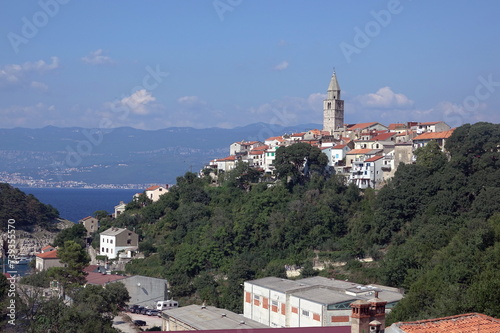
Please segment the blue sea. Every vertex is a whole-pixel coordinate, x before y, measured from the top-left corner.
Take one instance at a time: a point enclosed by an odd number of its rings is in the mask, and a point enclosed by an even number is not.
[[[37,199],[43,203],[52,205],[59,211],[60,217],[74,222],[91,215],[98,210],[104,210],[111,214],[114,213],[114,206],[118,205],[122,200],[126,203],[131,201],[134,194],[143,191],[135,189],[84,189],[62,188],[21,188],[19,189],[28,194],[33,194]]]

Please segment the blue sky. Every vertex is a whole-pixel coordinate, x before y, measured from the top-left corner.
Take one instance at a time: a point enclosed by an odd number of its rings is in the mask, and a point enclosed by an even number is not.
[[[392,122],[444,120],[453,126],[480,121],[500,122],[500,26],[498,19],[500,1],[381,1],[217,0],[82,1],[68,0],[13,1],[0,0],[0,128],[22,127],[37,128],[47,126],[115,127],[126,126],[152,130],[173,126],[208,127],[233,127],[259,122],[287,125],[322,122],[322,103],[334,67],[345,102],[345,123],[376,121],[387,124]]]

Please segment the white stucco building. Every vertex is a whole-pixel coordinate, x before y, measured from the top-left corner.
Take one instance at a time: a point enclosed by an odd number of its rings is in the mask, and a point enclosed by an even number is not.
[[[365,286],[350,282],[320,277],[314,277],[297,280],[290,280],[273,277],[267,277],[261,279],[244,282],[244,316],[248,318],[272,327],[302,327],[325,326],[350,326],[351,309],[350,304],[358,300],[368,300],[374,298],[376,291],[379,298],[387,302],[387,312],[404,296],[397,289],[378,285]]]
[[[117,228],[113,227],[106,230],[100,234],[100,255],[104,255],[111,259],[117,258],[119,252],[123,252],[123,256],[130,258],[132,256],[132,252],[136,251],[138,247],[138,236],[135,232],[128,230],[124,228]]]
[[[375,188],[376,185],[381,183],[384,180],[382,168],[384,165],[384,156],[374,156],[366,159],[362,158],[353,162],[349,179],[349,182],[356,184],[359,188],[363,189],[370,188]]]
[[[148,198],[154,202],[158,201],[161,195],[163,195],[169,192],[168,185],[164,187],[163,186],[155,185],[150,187],[145,190],[145,194],[147,197]]]

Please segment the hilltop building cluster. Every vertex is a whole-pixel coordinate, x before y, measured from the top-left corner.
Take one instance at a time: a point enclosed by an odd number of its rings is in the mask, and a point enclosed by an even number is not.
[[[232,170],[238,162],[244,162],[270,175],[275,171],[274,161],[276,156],[276,150],[282,146],[287,146],[300,142],[304,142],[321,149],[328,158],[328,167],[338,175],[344,176],[347,182],[356,184],[360,188],[375,188],[382,185],[393,176],[400,163],[408,164],[416,162],[414,151],[432,141],[436,141],[444,152],[446,140],[452,135],[454,130],[443,121],[394,123],[387,126],[378,122],[372,122],[353,124],[344,124],[344,102],[341,98],[341,91],[335,72],[331,78],[324,104],[323,130],[314,129],[305,132],[286,134],[268,138],[263,141],[242,141],[231,143],[228,157],[214,159],[204,168],[213,170],[213,176],[217,177],[220,172],[226,172]]]

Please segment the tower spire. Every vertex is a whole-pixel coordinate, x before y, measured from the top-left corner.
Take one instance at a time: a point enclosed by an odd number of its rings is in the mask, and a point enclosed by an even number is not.
[[[327,97],[324,101],[324,110],[323,129],[332,133],[336,130],[343,127],[344,123],[344,102],[341,98],[341,91],[338,82],[336,74],[335,68],[334,68],[327,92]]]
[[[340,87],[337,80],[335,69],[334,69],[330,82],[327,93],[328,93],[327,99],[340,99]]]

